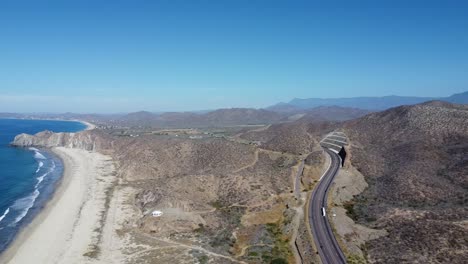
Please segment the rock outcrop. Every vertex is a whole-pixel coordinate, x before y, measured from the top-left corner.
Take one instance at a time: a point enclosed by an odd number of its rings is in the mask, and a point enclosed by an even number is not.
[[[56,133],[49,131],[44,131],[38,133],[34,135],[24,134],[20,134],[15,137],[11,145],[19,147],[44,147],[48,148],[53,147],[63,147],[83,149],[85,150],[94,151],[98,149],[102,149],[106,145],[106,140],[102,137],[101,133],[94,131],[86,131],[75,133]]]

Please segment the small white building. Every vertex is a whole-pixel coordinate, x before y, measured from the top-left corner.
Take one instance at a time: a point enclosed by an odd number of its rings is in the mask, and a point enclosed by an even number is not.
[[[152,216],[155,217],[159,217],[163,215],[163,212],[158,210],[156,210],[152,212]]]

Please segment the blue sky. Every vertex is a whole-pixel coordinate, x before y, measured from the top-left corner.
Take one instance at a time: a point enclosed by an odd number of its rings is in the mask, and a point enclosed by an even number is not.
[[[154,111],[211,109],[223,107],[262,107],[294,98],[373,96],[393,95],[444,96],[468,90],[468,1],[323,1],[229,0],[205,1],[201,0],[181,1],[176,0],[156,1],[44,1],[2,0],[0,4],[0,111],[23,112],[39,111],[44,112],[124,112],[142,110]]]

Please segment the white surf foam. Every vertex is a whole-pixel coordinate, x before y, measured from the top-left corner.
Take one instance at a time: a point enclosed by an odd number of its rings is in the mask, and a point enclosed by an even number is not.
[[[39,152],[35,152],[34,157],[37,159],[46,159],[46,157]]]
[[[33,193],[30,195],[26,197],[16,200],[14,204],[10,207],[15,210],[21,211],[12,224],[13,225],[14,225],[23,219],[26,215],[32,206],[33,206],[36,199],[39,195],[40,193],[36,188]]]
[[[45,177],[54,171],[56,167],[54,161],[52,161],[52,165],[47,172],[36,178],[38,182],[36,183],[35,188],[35,189],[38,188],[39,184],[43,181]]]
[[[36,178],[37,180],[37,182],[35,186],[36,189],[39,185],[50,172],[46,172],[46,173]]]
[[[37,148],[31,147],[28,149],[31,150],[35,152],[34,157],[36,159],[46,159],[46,158]]]
[[[2,216],[0,216],[0,222],[4,219],[9,212],[10,208],[7,208],[5,212],[4,212]]]
[[[38,173],[40,169],[41,169],[44,164],[42,161],[39,161],[37,171],[36,169],[36,173]]]

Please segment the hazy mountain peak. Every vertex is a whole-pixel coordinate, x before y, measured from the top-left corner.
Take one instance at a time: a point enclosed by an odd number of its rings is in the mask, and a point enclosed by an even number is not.
[[[304,98],[306,99],[296,98],[292,99],[288,104],[277,104],[267,108],[269,110],[281,112],[290,111],[295,108],[300,109],[308,109],[320,106],[335,106],[348,107],[371,110],[384,110],[395,106],[417,104],[433,100],[438,100],[461,104],[468,104],[468,92],[464,92],[447,97],[427,97],[405,96],[391,95],[379,97],[360,97],[338,98]]]

